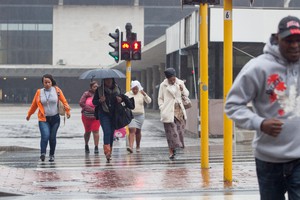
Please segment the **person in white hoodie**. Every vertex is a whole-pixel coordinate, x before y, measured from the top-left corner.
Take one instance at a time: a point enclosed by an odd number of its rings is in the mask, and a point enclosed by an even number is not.
[[[256,130],[256,134],[253,140],[253,144],[260,195],[262,200],[284,200],[286,191],[290,200],[296,200],[300,199],[300,86],[300,21],[297,17],[287,16],[282,19],[279,23],[277,33],[271,35],[270,39],[267,43],[264,48],[263,54],[249,61],[243,68],[236,78],[228,94],[225,105],[225,113],[241,128]],[[253,111],[246,106],[250,101],[253,107]]]
[[[172,160],[175,158],[176,153],[176,149],[180,148],[184,148],[184,131],[187,118],[187,114],[182,101],[182,96],[189,97],[189,92],[186,87],[183,80],[181,80],[176,77],[176,73],[175,69],[171,68],[167,68],[164,72],[166,78],[160,85],[158,97],[158,103],[160,111],[161,119],[163,123],[169,148],[169,159]]]
[[[149,104],[150,104],[152,100],[143,89],[139,81],[135,80],[131,82],[131,90],[124,95],[127,95],[129,98],[134,97],[135,107],[132,111],[134,117],[131,122],[128,126],[129,130],[129,147],[127,147],[127,151],[128,151],[133,154],[133,145],[135,137],[136,139],[136,151],[140,153],[140,144],[142,135],[141,132],[142,126],[145,118],[145,114],[144,103]]]

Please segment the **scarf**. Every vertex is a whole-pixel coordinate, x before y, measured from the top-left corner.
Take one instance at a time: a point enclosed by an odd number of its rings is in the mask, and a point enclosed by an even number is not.
[[[112,89],[105,87],[104,88],[104,94],[106,98],[106,100],[103,104],[102,102],[102,108],[104,112],[110,112],[109,108],[111,107],[112,99],[113,98],[120,94],[120,90],[118,86],[116,85],[114,85],[113,89]],[[99,96],[102,96],[103,95],[103,85],[101,85],[98,91],[99,92]],[[100,95],[101,93],[102,95]]]

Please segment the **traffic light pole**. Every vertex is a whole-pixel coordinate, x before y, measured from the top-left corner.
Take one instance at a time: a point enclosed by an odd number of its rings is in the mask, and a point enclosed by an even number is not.
[[[224,79],[223,77],[224,85],[223,92],[224,96],[223,98],[225,103],[228,93],[232,85],[232,56],[233,52],[232,43],[232,0],[224,0],[224,48],[223,52],[224,58]],[[224,182],[231,184],[232,182],[232,137],[233,125],[231,120],[224,114],[223,118],[224,120],[224,145],[223,149],[224,153],[224,170],[223,174]]]
[[[130,91],[131,79],[131,62],[130,60],[126,60],[126,92],[129,92]],[[127,125],[126,128],[126,147],[129,147],[129,130]]]
[[[199,56],[200,60],[199,64],[200,64],[199,68],[200,76],[200,101],[201,133],[201,168],[205,169],[209,168],[209,146],[208,142],[209,134],[208,123],[209,125],[208,116],[208,23],[207,25],[208,19],[208,3],[200,3],[199,16],[200,20],[199,33]]]
[[[126,92],[130,91],[131,77],[131,62],[130,60],[126,60]]]

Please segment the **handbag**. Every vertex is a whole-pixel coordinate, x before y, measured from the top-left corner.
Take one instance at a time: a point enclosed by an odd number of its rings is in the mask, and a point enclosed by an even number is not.
[[[94,97],[88,97],[85,102],[86,105],[90,107],[94,108],[94,112],[88,111],[84,110],[83,112],[84,116],[91,119],[95,119],[94,113],[95,113],[95,107],[92,102],[93,98]]]
[[[58,107],[58,111],[59,115],[64,116],[65,116],[66,112],[66,111],[62,102],[59,100]]]
[[[124,128],[122,128],[115,130],[114,135],[114,137],[119,138],[124,138],[126,135],[126,128],[122,127]]]
[[[129,98],[129,97],[123,94],[121,95],[120,95],[123,101],[122,103],[118,103],[116,106],[115,112],[114,115],[114,125],[115,129],[119,129],[124,127],[128,125],[131,121],[134,118],[131,110],[135,108],[135,102],[133,97]]]
[[[57,104],[58,110],[58,114],[62,116],[65,116],[66,115],[66,111],[63,103],[59,100],[60,94],[58,87],[55,87],[58,98],[58,103],[57,101],[58,106]]]
[[[185,109],[188,109],[192,107],[191,100],[186,96],[182,95],[182,101]]]
[[[119,103],[121,104],[117,104],[115,111],[114,118],[114,127],[115,129],[119,129],[124,127],[128,125],[131,121],[133,119],[133,115],[131,109],[128,108],[125,104],[126,103]]]

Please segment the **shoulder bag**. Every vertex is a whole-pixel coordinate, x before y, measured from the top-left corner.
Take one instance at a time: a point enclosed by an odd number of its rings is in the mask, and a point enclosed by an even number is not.
[[[186,96],[182,95],[182,101],[185,109],[188,109],[192,107],[191,100]]]

